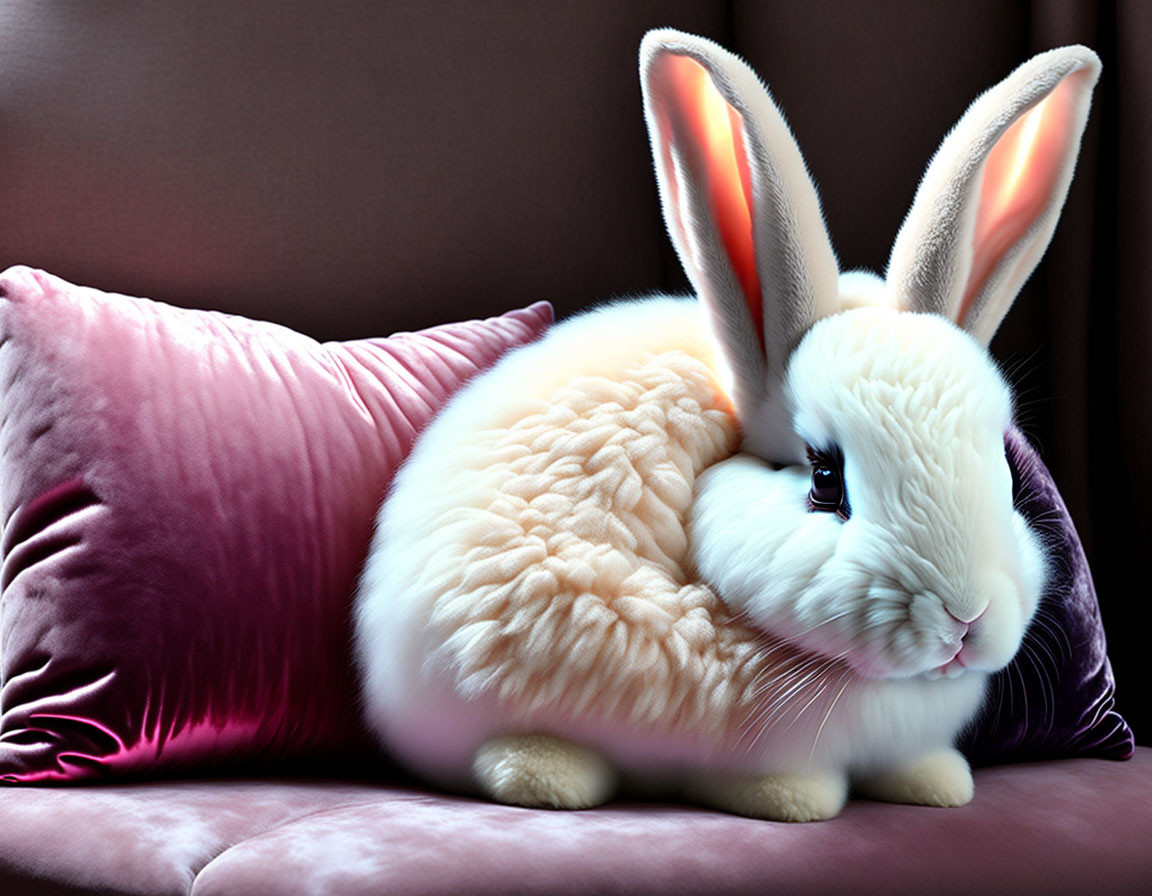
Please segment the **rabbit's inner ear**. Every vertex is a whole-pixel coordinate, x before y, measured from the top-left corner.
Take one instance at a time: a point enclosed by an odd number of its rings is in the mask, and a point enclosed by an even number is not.
[[[752,177],[744,145],[743,118],[723,97],[702,65],[689,57],[669,54],[661,62],[666,68],[667,85],[674,97],[670,110],[680,117],[679,127],[665,131],[684,137],[682,145],[666,147],[666,152],[673,152],[690,167],[689,175],[702,186],[707,207],[729,263],[739,283],[753,321],[753,330],[763,343],[763,314],[760,283],[757,273],[753,237]],[[707,251],[707,247],[693,246],[694,252]],[[690,225],[682,227],[690,235],[695,228]],[[665,170],[676,171],[676,167],[669,164]],[[675,183],[674,190],[678,194],[681,186]],[[677,194],[675,204],[682,207]]]
[[[1047,208],[1057,187],[1070,142],[1078,138],[1075,108],[1078,88],[1074,80],[1087,76],[1088,72],[1079,72],[1067,78],[1044,99],[1010,126],[991,149],[984,164],[983,177],[973,234],[973,254],[970,273],[956,318],[963,326],[970,311],[984,289],[992,272],[1008,252],[1021,241]],[[1036,263],[1035,256],[1017,260],[1018,265]]]

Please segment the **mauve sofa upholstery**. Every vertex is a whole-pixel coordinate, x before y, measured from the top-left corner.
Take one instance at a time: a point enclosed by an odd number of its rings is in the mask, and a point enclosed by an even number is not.
[[[909,96],[894,115],[883,97],[886,72],[862,68],[850,79],[810,79],[821,59],[858,43],[860,26],[831,3],[793,4],[579,0],[470,4],[249,2],[52,4],[12,0],[0,5],[0,269],[25,263],[95,287],[283,323],[318,339],[364,338],[503,312],[548,298],[562,315],[606,297],[683,285],[657,210],[635,74],[635,51],[645,29],[669,24],[732,44],[762,71],[775,58],[773,87],[803,137],[844,259],[880,264],[915,183],[880,191],[888,204],[862,213],[852,204],[865,178],[914,178],[977,84],[991,83],[1039,46],[1083,40],[1073,14],[1057,25],[993,0],[955,6],[882,4],[870,12],[892,45],[908,48]],[[979,768],[973,804],[951,811],[853,801],[835,820],[802,827],[750,820],[687,806],[623,802],[576,814],[525,810],[436,793],[388,769],[203,772],[214,776],[0,789],[0,894],[524,893],[1145,893],[1152,892],[1152,749],[1140,745],[1128,762],[1076,759]],[[842,128],[867,133],[873,112],[924,120],[905,140],[864,139],[845,157]],[[949,78],[927,63],[949,52],[956,60]],[[1030,324],[1022,311],[1006,323],[1009,338]],[[1148,684],[1120,679],[1121,697]]]
[[[1083,759],[990,768],[976,772],[976,800],[959,810],[938,810],[859,801],[834,820],[801,826],[759,821],[684,806],[619,803],[581,813],[528,810],[432,793],[409,785],[319,779],[152,782],[72,790],[33,788],[5,791],[0,814],[0,878],[5,896],[66,893],[183,894],[451,894],[705,894],[732,893],[799,894],[1074,894],[1147,893],[1152,871],[1152,751],[1142,747],[1128,763]]]

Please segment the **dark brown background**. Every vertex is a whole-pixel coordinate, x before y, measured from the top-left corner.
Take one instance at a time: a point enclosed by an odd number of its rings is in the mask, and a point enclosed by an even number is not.
[[[1058,480],[1092,559],[1119,686],[1119,703],[1143,744],[1152,743],[1146,655],[1152,630],[1152,524],[1148,454],[1152,303],[1152,5],[1141,0],[1009,2],[670,2],[607,0],[481,3],[268,2],[172,4],[119,0],[90,4],[10,0],[0,6],[0,267],[23,262],[102,288],[277,320],[321,338],[373,335],[490,313],[548,297],[562,314],[612,296],[685,286],[661,225],[640,108],[635,51],[646,28],[668,24],[711,36],[750,59],[787,114],[817,182],[842,266],[881,269],[927,159],[972,98],[1034,52],[1070,42],[1085,42],[1103,56],[1104,71],[1067,209],[1046,260],[1028,284],[992,347],[1019,389],[1021,420]]]

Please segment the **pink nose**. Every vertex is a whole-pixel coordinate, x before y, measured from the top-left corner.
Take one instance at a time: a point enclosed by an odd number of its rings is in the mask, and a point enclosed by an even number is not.
[[[955,614],[946,605],[945,609],[949,616],[963,625],[970,626],[983,616],[987,612],[988,606],[986,604],[984,608],[970,618],[963,618]]]

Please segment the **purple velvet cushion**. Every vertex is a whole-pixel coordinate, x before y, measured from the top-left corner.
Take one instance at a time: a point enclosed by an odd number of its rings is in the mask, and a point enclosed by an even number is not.
[[[532,340],[552,319],[546,303],[495,318],[384,338],[323,345],[281,326],[82,289],[41,272],[15,267],[0,276],[0,501],[3,559],[0,613],[0,777],[7,780],[75,779],[111,771],[170,769],[182,764],[348,754],[361,746],[347,642],[347,611],[380,498],[415,435],[456,388],[510,347]]]
[[[1005,443],[1016,486],[1016,503],[1021,513],[1043,534],[1051,567],[1049,583],[1035,618],[1015,659],[994,678],[982,713],[964,737],[961,747],[975,764],[1079,755],[1113,759],[1129,759],[1133,750],[1133,734],[1124,719],[1114,709],[1114,683],[1090,569],[1071,518],[1051,476],[1033,448],[1018,431],[1012,431]]]

